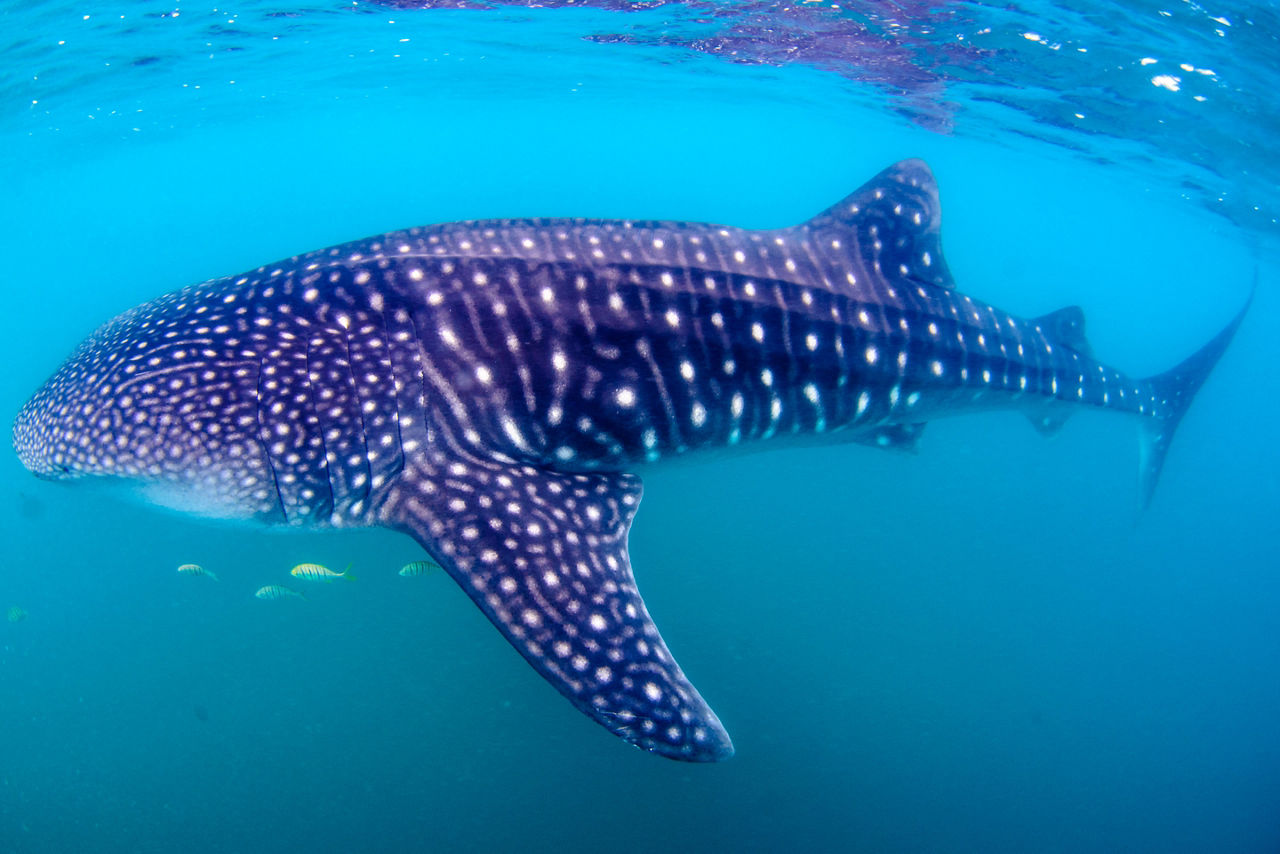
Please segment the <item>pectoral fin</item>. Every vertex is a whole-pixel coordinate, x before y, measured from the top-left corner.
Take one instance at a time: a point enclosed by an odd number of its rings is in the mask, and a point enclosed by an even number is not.
[[[380,513],[385,525],[408,532],[439,562],[529,663],[583,712],[620,737],[644,750],[685,761],[717,761],[733,755],[732,743],[717,717],[682,673],[651,620],[634,583],[627,548],[627,534],[642,493],[640,478],[625,474],[564,474],[530,466],[471,459],[433,464],[419,462],[407,470]]]

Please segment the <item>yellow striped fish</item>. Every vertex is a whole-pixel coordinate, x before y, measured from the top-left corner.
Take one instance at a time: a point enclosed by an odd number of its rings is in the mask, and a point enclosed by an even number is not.
[[[307,598],[301,593],[280,585],[265,585],[255,592],[255,597],[264,600],[278,600],[294,598],[301,599]]]
[[[218,581],[217,576],[212,572],[207,570],[201,566],[196,564],[189,563],[181,565],[177,568],[177,572],[182,575],[197,577],[206,577],[214,581]]]
[[[354,576],[350,572],[350,564],[342,574],[335,572],[322,565],[311,563],[301,563],[289,570],[292,577],[315,582],[330,582],[338,579],[353,580]]]
[[[415,577],[442,570],[440,565],[430,560],[418,560],[406,564],[399,570],[398,574],[403,577]]]

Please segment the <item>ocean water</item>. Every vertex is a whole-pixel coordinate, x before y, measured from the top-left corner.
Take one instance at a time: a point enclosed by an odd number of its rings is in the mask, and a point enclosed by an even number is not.
[[[90,489],[36,481],[11,454],[0,455],[0,611],[22,619],[0,621],[0,852],[548,851],[1263,852],[1280,850],[1280,580],[1274,555],[1280,458],[1275,439],[1280,212],[1275,5],[1020,4],[400,3],[46,3],[0,3],[0,295],[0,410],[11,416],[88,332],[118,312],[171,289],[384,230],[475,217],[554,215],[681,219],[768,228],[803,221],[901,157],[926,157],[941,183],[946,256],[961,290],[1026,317],[1081,304],[1095,354],[1136,376],[1162,371],[1197,349],[1257,290],[1239,334],[1181,424],[1152,507],[1140,513],[1134,424],[1120,416],[1083,411],[1049,441],[1011,412],[934,422],[914,456],[846,444],[677,463],[645,473],[646,495],[629,540],[639,586],[670,647],[735,738],[735,758],[699,767],[642,755],[581,716],[527,666],[443,573],[404,579],[395,570],[422,552],[409,538],[386,532],[283,532],[190,519]],[[304,560],[353,569],[359,580],[309,589],[309,601],[260,602],[251,594]],[[176,575],[187,561],[217,572],[219,582]]]

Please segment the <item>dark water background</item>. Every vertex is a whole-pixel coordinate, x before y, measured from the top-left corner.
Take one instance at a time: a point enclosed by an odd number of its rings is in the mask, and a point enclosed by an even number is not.
[[[926,157],[941,182],[947,258],[962,290],[1025,316],[1082,304],[1096,354],[1137,375],[1161,371],[1194,350],[1232,316],[1258,277],[1253,311],[1180,429],[1152,509],[1137,513],[1135,426],[1121,417],[1083,412],[1049,442],[1012,412],[933,423],[916,457],[845,446],[690,463],[651,471],[630,543],[638,580],[666,640],[734,736],[739,755],[720,766],[690,767],[634,752],[576,713],[522,662],[446,577],[398,578],[417,546],[388,532],[288,533],[214,525],[31,478],[11,454],[0,462],[0,614],[17,604],[27,619],[0,623],[0,852],[551,851],[1276,851],[1280,845],[1280,580],[1272,547],[1277,525],[1277,253],[1273,6],[1082,4],[821,6],[587,3],[595,8],[408,9],[365,4],[212,6],[0,4],[0,291],[0,409],[11,415],[86,333],[116,312],[170,289],[337,242],[410,225],[480,216],[579,215],[691,219],[770,228],[803,220],[902,156]],[[303,560],[356,569],[358,582],[309,589],[310,602],[260,602],[251,594]],[[215,570],[221,581],[176,576],[185,561]]]

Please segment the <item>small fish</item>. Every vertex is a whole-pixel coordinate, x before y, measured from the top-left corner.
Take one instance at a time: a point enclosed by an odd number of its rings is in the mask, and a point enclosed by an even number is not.
[[[28,616],[28,612],[20,606],[14,605],[7,610],[7,620],[12,623],[17,623],[25,620]]]
[[[337,579],[353,580],[354,576],[350,572],[350,565],[341,573],[335,572],[322,565],[311,563],[303,563],[297,565],[290,570],[290,575],[296,578],[317,582],[330,582]]]
[[[436,572],[442,569],[440,565],[431,560],[418,560],[406,564],[399,570],[398,574],[403,577],[414,577],[424,575],[430,572]]]
[[[182,575],[197,577],[206,577],[214,581],[218,581],[217,575],[199,565],[189,563],[181,565],[177,568],[177,572]]]
[[[265,585],[255,592],[255,597],[264,600],[279,600],[292,598],[301,599],[307,598],[301,593],[280,585]]]

